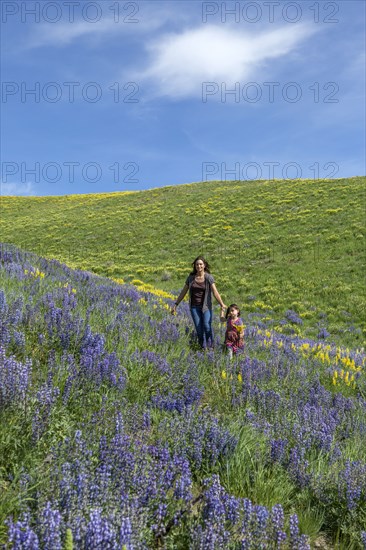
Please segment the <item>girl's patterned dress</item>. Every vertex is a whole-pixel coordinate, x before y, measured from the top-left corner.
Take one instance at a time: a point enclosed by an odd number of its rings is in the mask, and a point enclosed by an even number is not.
[[[232,349],[233,353],[237,353],[238,351],[242,351],[244,348],[243,330],[244,328],[242,319],[239,317],[234,321],[229,317],[227,320],[227,325],[225,334],[225,338],[224,347]]]

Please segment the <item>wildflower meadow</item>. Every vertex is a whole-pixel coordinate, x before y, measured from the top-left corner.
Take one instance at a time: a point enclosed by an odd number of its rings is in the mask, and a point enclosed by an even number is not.
[[[199,254],[203,254],[212,266],[219,289],[228,300],[239,304],[249,313],[260,312],[266,326],[284,334],[323,340],[329,335],[332,342],[349,347],[366,345],[366,331],[363,312],[366,308],[364,286],[366,177],[323,180],[211,181],[161,187],[141,191],[77,194],[54,196],[1,197],[0,239],[43,257],[56,259],[72,267],[132,283],[147,290],[149,284],[163,292],[176,293],[183,284],[192,260]],[[288,309],[300,318],[297,323],[289,317]]]
[[[366,350],[347,348],[327,342],[280,334],[244,311],[245,350],[231,362],[221,349],[223,334],[216,314],[214,324],[216,349],[204,352],[195,349],[188,303],[181,304],[175,317],[169,313],[175,294],[104,278],[5,244],[0,247],[0,460],[1,507],[0,542],[3,548],[18,550],[124,549],[255,549],[366,548]],[[295,312],[287,311],[287,322],[300,323]]]

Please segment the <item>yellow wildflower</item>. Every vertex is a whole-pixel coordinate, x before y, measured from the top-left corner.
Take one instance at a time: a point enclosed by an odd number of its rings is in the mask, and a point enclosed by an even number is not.
[[[112,278],[113,281],[118,283],[119,284],[125,284],[123,279],[119,278]]]

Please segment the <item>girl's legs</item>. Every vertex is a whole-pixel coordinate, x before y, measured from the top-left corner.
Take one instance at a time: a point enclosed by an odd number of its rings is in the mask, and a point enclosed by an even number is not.
[[[230,361],[231,360],[233,359],[233,350],[231,346],[228,346],[227,349]]]
[[[195,327],[198,339],[199,344],[203,349],[203,342],[204,328],[203,319],[202,308],[200,307],[192,307],[191,309],[191,313],[192,317]]]
[[[206,341],[206,347],[209,347],[209,345],[212,349],[214,346],[213,336],[212,325],[212,312],[211,310],[207,310],[203,315],[203,330],[205,335]]]

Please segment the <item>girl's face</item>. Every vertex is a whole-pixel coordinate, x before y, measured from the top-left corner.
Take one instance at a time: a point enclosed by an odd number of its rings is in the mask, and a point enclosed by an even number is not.
[[[239,314],[239,310],[237,308],[233,307],[231,307],[229,311],[229,315],[232,319],[236,319],[237,318]]]
[[[203,261],[201,260],[197,260],[195,264],[196,271],[199,272],[203,272],[204,270],[205,265]]]

